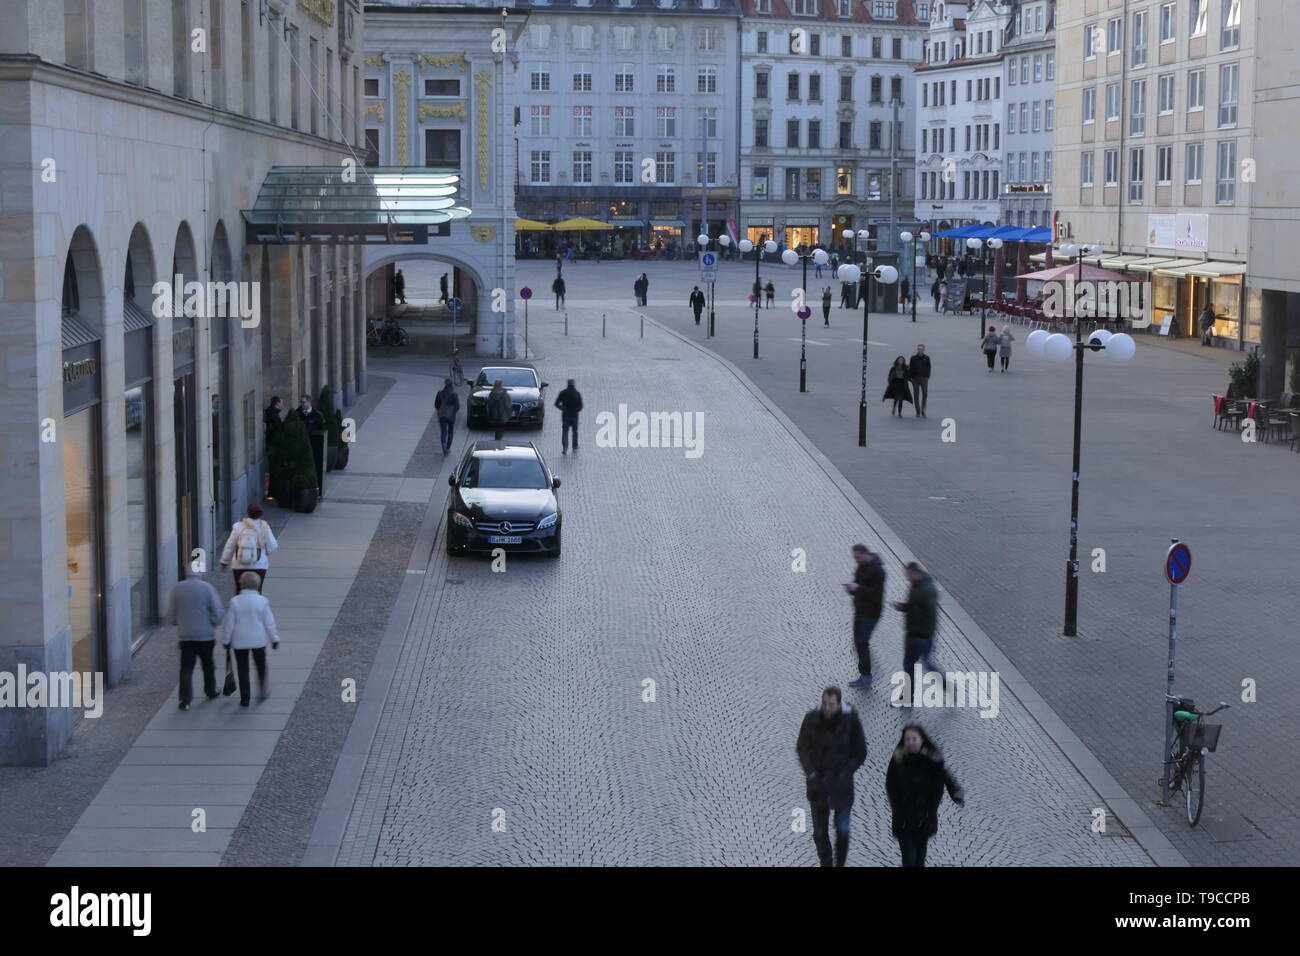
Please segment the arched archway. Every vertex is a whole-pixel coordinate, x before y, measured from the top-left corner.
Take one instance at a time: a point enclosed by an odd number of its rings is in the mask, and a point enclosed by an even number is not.
[[[154,285],[157,280],[152,242],[144,223],[137,223],[131,232],[126,251],[123,280],[123,295],[126,497],[131,546],[128,550],[129,597],[132,639],[140,637],[157,618],[158,571],[156,490],[158,477],[156,447],[158,397],[155,369]]]
[[[209,278],[212,283],[231,284],[218,296],[208,298],[208,303],[218,306],[208,318],[210,325],[210,359],[208,381],[210,428],[208,434],[212,479],[211,489],[216,512],[216,527],[221,530],[232,524],[233,471],[232,450],[236,403],[232,375],[232,326],[237,324],[241,297],[237,292],[232,295],[234,277],[229,244],[224,223],[219,220],[214,230],[210,249]]]
[[[174,497],[176,512],[176,537],[178,569],[188,566],[193,549],[199,545],[199,495],[198,470],[200,434],[198,428],[198,384],[196,372],[197,350],[193,309],[183,308],[171,316],[170,327],[173,374],[171,402],[174,449]],[[183,301],[184,283],[201,280],[192,232],[187,222],[181,221],[174,241],[168,282],[177,284]]]
[[[367,316],[387,314],[387,303],[391,302],[387,280],[378,282],[375,275],[392,266],[400,267],[404,261],[424,261],[450,265],[455,269],[449,292],[462,300],[462,306],[456,323],[455,334],[458,347],[465,348],[474,341],[481,309],[491,307],[492,287],[479,264],[448,252],[436,252],[421,248],[417,249],[387,246],[366,251],[362,272],[363,281],[370,291]],[[448,322],[428,330],[421,330],[430,339],[439,343],[433,348],[440,348],[443,338],[450,345],[452,330]]]

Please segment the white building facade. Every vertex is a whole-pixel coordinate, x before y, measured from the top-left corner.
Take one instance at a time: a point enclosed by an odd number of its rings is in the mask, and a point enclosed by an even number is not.
[[[1002,90],[1005,101],[1003,135],[1005,161],[1000,223],[1018,227],[1051,226],[1051,188],[1054,169],[1055,87],[1056,60],[1055,37],[1055,0],[1018,0],[1012,11],[1003,48],[1005,69]]]
[[[923,63],[915,70],[920,102],[917,126],[917,167],[916,218],[931,225],[931,232],[973,223],[997,224],[1003,172],[1004,98],[1003,47],[1014,6],[1009,2],[940,0],[932,5]]]

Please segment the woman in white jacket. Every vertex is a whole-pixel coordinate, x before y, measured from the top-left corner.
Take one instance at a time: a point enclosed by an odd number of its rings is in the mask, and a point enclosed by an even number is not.
[[[257,502],[248,504],[247,517],[234,524],[220,557],[220,568],[223,572],[228,567],[233,567],[236,591],[240,591],[242,575],[245,571],[255,571],[259,579],[259,592],[269,567],[268,556],[277,549],[278,544],[268,523],[262,519],[263,510]]]
[[[248,707],[250,702],[249,657],[251,653],[258,675],[261,699],[265,699],[269,694],[267,677],[266,648],[268,640],[273,649],[278,649],[279,639],[276,624],[268,601],[258,592],[259,578],[253,571],[246,571],[240,579],[240,591],[231,601],[223,619],[223,646],[234,649],[240,693],[240,707]]]

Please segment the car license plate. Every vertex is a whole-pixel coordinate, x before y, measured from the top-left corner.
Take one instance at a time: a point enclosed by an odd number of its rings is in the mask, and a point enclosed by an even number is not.
[[[489,536],[487,540],[491,544],[522,544],[522,536]]]

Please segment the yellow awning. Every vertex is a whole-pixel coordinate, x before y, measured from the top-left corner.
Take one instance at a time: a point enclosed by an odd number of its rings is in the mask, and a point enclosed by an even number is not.
[[[517,232],[526,231],[549,231],[553,229],[553,226],[537,221],[524,218],[516,219],[515,228]]]
[[[1155,272],[1159,269],[1179,268],[1195,264],[1199,260],[1174,258],[1162,256],[1151,256],[1128,264],[1126,268],[1130,271],[1148,273]]]
[[[549,228],[555,231],[583,231],[606,230],[614,228],[610,224],[587,218],[580,217],[565,220],[554,224]]]

